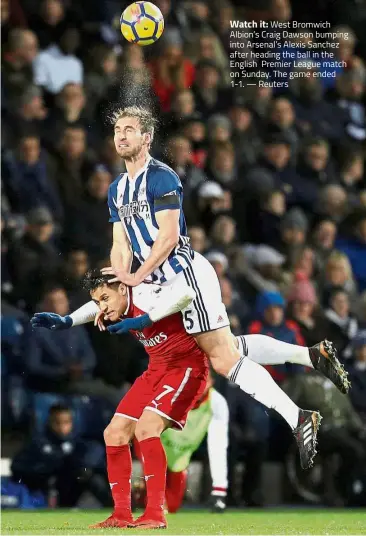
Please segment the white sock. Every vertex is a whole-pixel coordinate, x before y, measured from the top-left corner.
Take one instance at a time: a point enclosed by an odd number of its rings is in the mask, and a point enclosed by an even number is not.
[[[228,378],[239,386],[242,390],[267,407],[276,410],[287,422],[292,429],[295,429],[298,423],[299,409],[296,405],[275,382],[267,370],[260,365],[245,357],[240,359],[238,363],[233,367],[229,373]]]
[[[246,356],[251,360],[259,364],[266,365],[284,364],[288,362],[313,368],[310,358],[308,348],[283,342],[268,336],[257,334],[242,336],[236,337],[239,346],[239,350],[241,357]]]

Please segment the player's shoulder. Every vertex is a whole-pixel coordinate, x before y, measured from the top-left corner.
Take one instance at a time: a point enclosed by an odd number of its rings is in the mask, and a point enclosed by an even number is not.
[[[178,174],[168,165],[161,161],[154,158],[151,158],[148,169],[149,173],[149,179],[157,179],[161,177],[165,178],[168,177],[175,180],[180,185],[180,180]]]

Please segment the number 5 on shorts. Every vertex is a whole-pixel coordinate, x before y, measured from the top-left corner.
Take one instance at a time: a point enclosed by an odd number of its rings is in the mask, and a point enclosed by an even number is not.
[[[174,391],[175,389],[172,387],[168,385],[163,385],[164,391],[155,398],[155,401],[157,401],[164,397],[166,395]]]

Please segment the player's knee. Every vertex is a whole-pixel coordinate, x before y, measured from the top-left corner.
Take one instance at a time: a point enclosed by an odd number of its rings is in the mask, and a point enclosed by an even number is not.
[[[104,431],[104,441],[107,446],[120,446],[128,444],[131,439],[133,434],[131,431],[130,426],[126,425],[121,422],[120,425],[112,424],[108,425]]]
[[[160,426],[156,426],[153,424],[149,425],[148,423],[140,423],[142,424],[136,426],[135,435],[137,439],[139,442],[144,440],[147,439],[155,437],[160,437],[162,431]]]

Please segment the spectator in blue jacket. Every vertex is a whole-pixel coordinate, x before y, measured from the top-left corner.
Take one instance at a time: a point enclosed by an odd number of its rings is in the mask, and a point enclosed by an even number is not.
[[[44,329],[32,331],[27,348],[27,356],[25,363],[29,387],[35,391],[80,394],[105,398],[113,407],[117,406],[123,394],[120,389],[107,384],[101,380],[93,377],[93,373],[96,366],[96,356],[85,329],[81,325],[64,331],[55,331]],[[69,301],[65,290],[60,286],[55,286],[46,291],[41,306],[41,310],[48,311],[64,316],[69,313]]]
[[[105,507],[110,505],[109,487],[105,477],[104,452],[103,446],[96,442],[82,440],[74,427],[72,413],[67,406],[57,404],[50,408],[48,423],[43,434],[32,439],[14,458],[12,464],[12,472],[14,480],[20,480],[32,490],[40,490],[56,503],[51,506],[74,507],[83,491],[87,488]]]
[[[250,323],[247,331],[250,334],[261,334],[269,336],[287,343],[305,346],[304,340],[297,325],[294,321],[285,318],[285,308],[286,304],[282,295],[277,292],[266,291],[258,295],[255,307],[256,319]],[[266,367],[277,382],[281,382],[285,380],[288,374],[299,370],[299,366],[294,369],[292,365],[286,364],[274,367],[270,366]]]
[[[366,290],[366,208],[363,208],[351,215],[350,219],[351,223],[351,232],[348,236],[339,238],[336,243],[336,248],[346,254],[350,261],[354,277],[358,285],[359,292]]]

